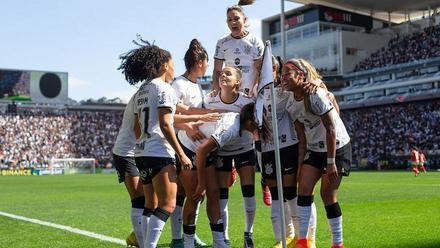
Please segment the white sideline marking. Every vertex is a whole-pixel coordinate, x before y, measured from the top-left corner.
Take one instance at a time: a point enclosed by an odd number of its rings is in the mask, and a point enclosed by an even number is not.
[[[71,227],[53,223],[25,217],[4,212],[0,211],[0,215],[2,215],[11,218],[29,222],[36,224],[47,226],[64,230],[74,233],[94,238],[101,240],[110,242],[123,245],[125,246],[126,242],[123,240],[107,236],[100,234]]]

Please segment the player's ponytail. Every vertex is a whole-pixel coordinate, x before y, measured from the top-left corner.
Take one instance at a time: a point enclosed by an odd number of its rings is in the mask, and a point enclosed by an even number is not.
[[[190,44],[188,49],[185,54],[184,58],[185,66],[187,71],[191,71],[194,67],[199,61],[208,60],[208,55],[206,51],[199,41],[197,39],[193,39]]]

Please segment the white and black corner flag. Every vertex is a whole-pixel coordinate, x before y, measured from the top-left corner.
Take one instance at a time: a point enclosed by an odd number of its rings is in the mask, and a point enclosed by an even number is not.
[[[263,118],[264,88],[274,82],[272,62],[272,54],[270,41],[266,41],[263,57],[261,70],[260,73],[260,81],[258,85],[257,92],[257,97],[255,107],[256,105],[256,120],[257,118],[259,128],[261,129],[263,122]]]

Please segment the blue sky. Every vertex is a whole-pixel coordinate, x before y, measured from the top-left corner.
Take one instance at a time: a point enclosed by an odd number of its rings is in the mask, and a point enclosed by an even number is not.
[[[96,99],[104,96],[108,98],[119,97],[126,101],[137,89],[125,82],[122,72],[116,70],[120,62],[117,56],[135,47],[131,42],[138,33],[144,38],[171,52],[176,66],[176,76],[184,72],[183,56],[192,38],[198,38],[209,53],[211,63],[206,74],[210,75],[212,71],[212,58],[217,40],[228,32],[225,12],[227,7],[238,2],[229,0],[127,0],[123,1],[85,0],[32,0],[1,0],[0,5],[0,68],[60,71],[69,72],[69,97],[78,100],[90,98]],[[255,4],[244,8],[249,20],[249,31],[261,35],[260,20],[280,12],[280,0],[256,0]],[[286,10],[299,6],[290,2],[286,2]]]

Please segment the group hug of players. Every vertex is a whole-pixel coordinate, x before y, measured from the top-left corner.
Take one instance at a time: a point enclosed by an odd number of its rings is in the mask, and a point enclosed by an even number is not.
[[[212,234],[212,247],[219,248],[237,246],[230,243],[228,232],[228,191],[231,172],[236,170],[240,178],[245,220],[243,240],[243,247],[254,247],[253,231],[256,212],[255,187],[255,167],[259,166],[262,176],[271,193],[271,220],[276,243],[273,247],[282,247],[281,239],[286,235],[288,247],[306,248],[315,247],[316,211],[314,200],[314,187],[321,178],[320,194],[324,204],[332,236],[332,248],[344,247],[342,233],[342,212],[337,200],[337,191],[342,178],[349,174],[351,159],[350,139],[339,115],[339,108],[333,96],[326,88],[315,68],[303,59],[291,59],[284,62],[272,58],[276,94],[272,96],[269,89],[263,89],[264,99],[263,128],[259,128],[255,116],[255,101],[264,46],[260,39],[245,29],[246,17],[240,5],[227,8],[227,24],[231,33],[218,41],[214,57],[213,90],[205,96],[196,78],[204,76],[208,66],[208,54],[196,38],[192,41],[184,57],[186,72],[175,79],[173,61],[170,52],[142,40],[137,43],[139,47],[121,56],[122,62],[120,68],[131,85],[142,84],[127,104],[123,117],[123,122],[113,149],[114,159],[120,182],[124,182],[132,202],[131,217],[133,229],[140,248],[155,248],[167,219],[171,219],[172,239],[171,247],[197,247],[205,245],[196,235],[196,225],[201,199],[206,198],[206,210]],[[280,149],[282,185],[277,185],[271,114],[271,97],[275,100]],[[281,219],[280,205],[284,207],[286,219]],[[283,187],[283,196],[278,196],[277,187]],[[286,233],[281,233],[281,225],[286,225]]]

